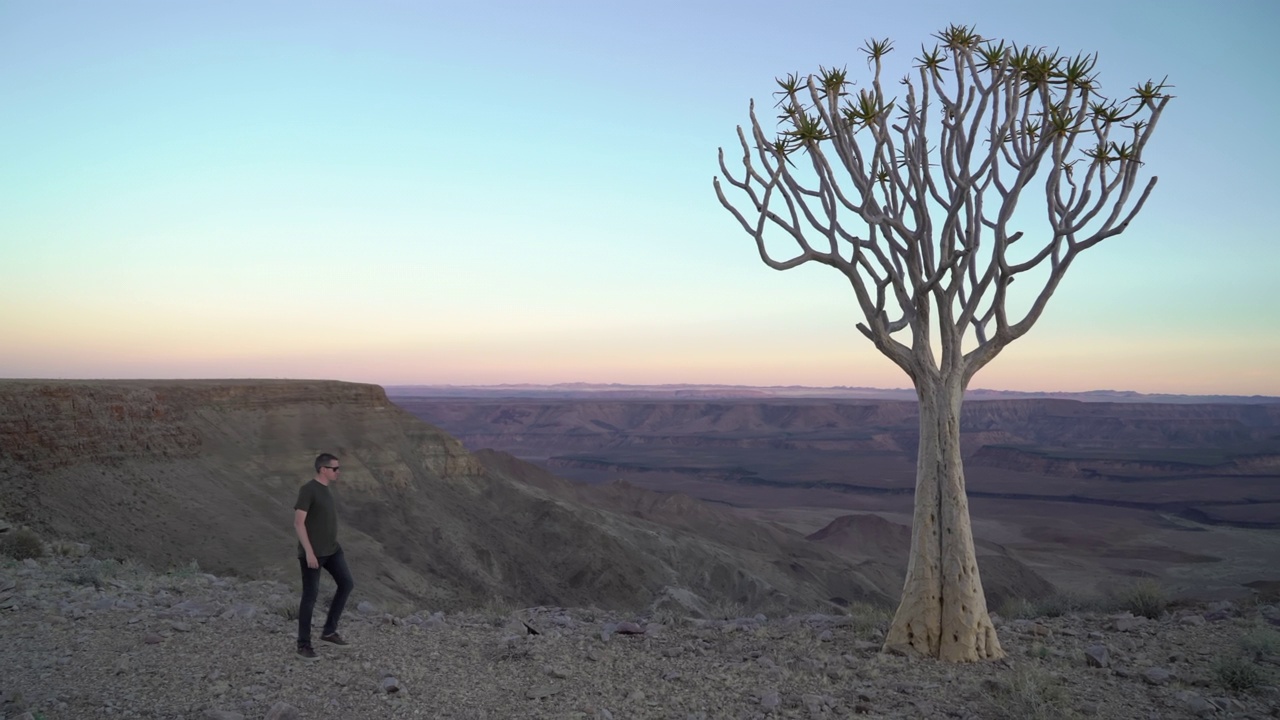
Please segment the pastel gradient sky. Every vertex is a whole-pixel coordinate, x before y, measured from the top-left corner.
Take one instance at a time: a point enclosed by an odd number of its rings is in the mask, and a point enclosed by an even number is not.
[[[1087,253],[1069,274],[1037,327],[978,375],[973,387],[1019,390],[1125,389],[1152,392],[1280,395],[1280,255],[1274,215],[1280,194],[1273,43],[1280,5],[1270,0],[1011,2],[867,2],[817,0],[810,2],[528,2],[0,1],[0,377],[168,378],[201,377],[327,378],[382,383],[622,382],[908,386],[908,379],[855,331],[856,307],[846,281],[828,268],[770,271],[712,193],[717,147],[731,150],[751,97],[768,104],[776,75],[846,64],[859,82],[867,77],[859,47],[867,37],[893,37],[903,63],[947,23],[973,24],[987,37],[1100,54],[1101,82],[1112,93],[1167,74],[1176,95],[1145,158],[1161,184],[1129,232]]]

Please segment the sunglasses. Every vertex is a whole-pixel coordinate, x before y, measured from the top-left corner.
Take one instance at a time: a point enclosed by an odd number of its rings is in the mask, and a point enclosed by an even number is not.
[[[338,473],[341,469],[341,467],[339,466],[321,466],[325,469],[328,469]]]

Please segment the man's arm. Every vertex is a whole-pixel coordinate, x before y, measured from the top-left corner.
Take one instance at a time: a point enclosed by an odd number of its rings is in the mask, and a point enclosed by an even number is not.
[[[304,550],[307,566],[312,569],[317,569],[319,566],[318,560],[314,552],[306,529],[305,522],[308,513],[305,510],[295,509],[294,523],[295,531],[301,545]]]

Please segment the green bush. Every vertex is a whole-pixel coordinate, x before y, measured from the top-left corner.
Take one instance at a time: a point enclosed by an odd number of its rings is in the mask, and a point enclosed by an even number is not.
[[[31,530],[24,528],[6,533],[0,537],[0,553],[18,560],[43,557],[44,553],[43,543],[39,536]]]
[[[1238,692],[1248,690],[1261,685],[1264,679],[1264,672],[1251,659],[1238,656],[1231,656],[1217,660],[1213,666],[1213,672],[1220,685],[1227,690]]]

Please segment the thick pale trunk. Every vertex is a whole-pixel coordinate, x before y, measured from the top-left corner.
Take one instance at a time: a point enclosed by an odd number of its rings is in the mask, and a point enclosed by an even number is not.
[[[1005,656],[988,614],[976,560],[960,451],[960,413],[963,391],[960,378],[952,380],[918,380],[920,435],[911,553],[902,597],[884,644],[884,650],[961,662],[995,659]]]

